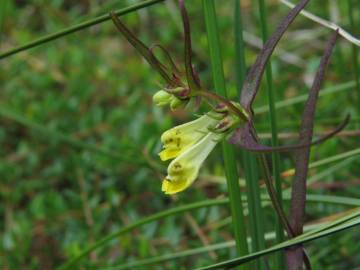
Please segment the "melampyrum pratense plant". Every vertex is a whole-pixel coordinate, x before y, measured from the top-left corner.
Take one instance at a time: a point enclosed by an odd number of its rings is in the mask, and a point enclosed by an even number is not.
[[[141,41],[121,22],[117,15],[111,14],[112,19],[117,28],[148,62],[154,70],[158,72],[166,83],[153,97],[154,104],[158,106],[168,106],[172,111],[180,108],[199,107],[201,102],[205,102],[209,109],[207,113],[190,122],[172,128],[164,132],[161,137],[163,148],[159,155],[162,161],[172,160],[168,166],[167,175],[162,181],[161,189],[166,194],[174,194],[185,190],[196,180],[201,166],[206,158],[219,141],[227,140],[232,144],[251,151],[259,152],[259,163],[263,168],[266,185],[274,208],[278,214],[289,238],[295,237],[303,233],[306,193],[306,181],[309,159],[310,147],[328,139],[343,129],[349,121],[349,116],[333,131],[316,141],[312,141],[315,108],[319,91],[331,53],[338,35],[337,31],[332,35],[325,50],[311,89],[303,114],[300,135],[300,142],[295,145],[272,147],[261,145],[254,127],[254,116],[252,105],[258,91],[261,79],[268,61],[280,39],[294,19],[309,1],[303,0],[293,8],[264,45],[255,62],[247,76],[242,89],[240,102],[233,101],[209,91],[203,87],[192,62],[192,50],[189,18],[183,0],[179,0],[179,7],[182,17],[184,32],[184,60],[183,67],[179,67],[172,59],[171,54],[161,44],[148,47]],[[291,151],[296,151],[295,181],[292,188],[291,209],[290,219],[285,214],[281,204],[278,200],[274,189],[270,170],[264,153],[278,151]],[[310,262],[303,248],[299,247],[287,251],[288,269],[301,269],[304,262],[307,269],[311,269]],[[161,51],[167,62],[162,62],[157,56],[156,50]]]
[[[104,21],[111,16],[116,27],[122,34],[147,61],[155,72],[158,72],[164,81],[162,86],[153,97],[153,104],[175,110],[182,108],[192,110],[199,108],[201,103],[208,107],[208,112],[187,123],[171,128],[159,136],[164,148],[158,153],[161,160],[170,162],[160,188],[167,196],[186,190],[196,179],[204,161],[218,143],[224,141],[233,147],[237,147],[257,153],[258,163],[262,169],[264,181],[272,204],[289,239],[270,248],[259,251],[228,261],[205,267],[202,269],[229,269],[275,251],[285,250],[288,270],[296,270],[304,268],[311,269],[311,264],[302,244],[308,241],[359,225],[360,210],[303,234],[306,196],[306,182],[309,163],[310,147],[332,137],[344,128],[349,120],[349,116],[335,129],[319,139],[313,141],[313,130],[316,105],[321,85],[325,75],[325,69],[328,63],[338,36],[337,31],[329,38],[303,112],[298,144],[272,147],[261,145],[254,124],[255,117],[253,106],[266,66],[279,41],[297,15],[304,9],[309,0],[301,0],[282,21],[264,45],[244,81],[239,101],[230,100],[223,96],[205,89],[192,61],[190,22],[183,0],[179,0],[179,9],[181,13],[184,32],[184,57],[182,65],[175,64],[169,51],[159,44],[149,47],[142,42],[121,21],[118,16],[165,0],[150,0],[100,17],[39,39],[1,54],[0,59]],[[265,154],[278,151],[291,151],[295,151],[295,176],[291,191],[290,214],[286,214],[273,186],[272,173]],[[216,201],[209,200],[186,205],[151,215],[122,228],[91,245],[58,269],[74,269],[74,265],[91,252],[124,233],[148,223],[168,216],[203,207],[228,203],[227,198]],[[247,244],[247,235],[240,235],[243,243]],[[230,205],[237,205],[230,201],[234,199],[229,195]],[[232,218],[236,217],[232,212]]]

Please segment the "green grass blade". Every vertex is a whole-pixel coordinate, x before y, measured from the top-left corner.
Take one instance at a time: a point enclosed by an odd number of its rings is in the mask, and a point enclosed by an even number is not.
[[[320,97],[327,95],[334,94],[344,91],[351,90],[356,86],[355,81],[350,81],[345,83],[329,87],[321,90],[319,94],[319,98]],[[275,104],[275,108],[278,109],[304,102],[305,101],[307,100],[308,94],[303,94],[305,95],[300,95],[295,97],[289,98],[285,100],[276,102]],[[265,106],[261,106],[254,109],[256,115],[257,114],[265,113],[269,111],[269,107],[270,106],[266,105]]]
[[[339,154],[328,158],[322,159],[318,161],[310,163],[309,165],[309,169],[315,168],[321,166],[334,162],[348,158],[360,155],[360,148],[358,148],[353,150]]]
[[[211,206],[228,204],[228,199],[218,199],[216,200],[208,200],[182,206],[171,209],[154,214],[137,221],[101,239],[81,252],[75,257],[71,259],[67,262],[61,266],[56,269],[61,270],[66,270],[73,269],[80,260],[89,254],[93,251],[102,247],[112,240],[132,230],[141,226],[158,220],[166,217],[185,212],[190,211],[197,209]]]
[[[59,31],[52,34],[47,35],[35,40],[0,54],[0,60],[15,54],[38,46],[65,36],[87,28],[101,23],[111,19],[109,13],[104,15],[100,16],[72,26],[68,28]],[[120,9],[115,11],[115,14],[119,16],[124,15],[149,6],[165,1],[166,0],[147,0],[149,1],[144,1],[126,8]]]
[[[209,252],[227,248],[234,247],[236,242],[230,240],[229,242],[225,242],[211,245],[203,247],[185,250],[180,252],[166,254],[161,256],[158,256],[141,260],[138,260],[124,264],[103,269],[101,270],[116,270],[133,269],[139,267],[143,267],[155,264],[159,264],[164,262],[183,258]]]
[[[262,210],[260,200],[260,192],[258,184],[258,177],[253,173],[252,168],[254,172],[258,171],[257,165],[255,161],[257,157],[245,151],[241,151],[243,163],[243,166],[245,173],[247,197],[249,212],[249,217],[250,233],[252,240],[252,250],[260,250],[265,243],[263,237],[264,230],[262,227],[263,222],[258,220],[262,215]],[[234,3],[234,16],[235,56],[236,87],[238,90],[238,95],[240,98],[242,88],[246,74],[245,45],[243,35],[243,28],[241,10],[241,1],[235,0]],[[262,262],[257,261],[254,267],[258,270]]]
[[[269,60],[266,69],[266,76],[267,86],[268,100],[270,120],[271,134],[272,135],[271,142],[271,146],[278,146],[279,144],[278,140],[277,115],[276,117],[275,101],[276,99],[273,87],[272,69],[271,60]],[[272,159],[273,177],[275,184],[275,188],[277,193],[277,197],[280,204],[282,204],[282,186],[280,174],[280,157],[279,153],[275,152],[272,155]],[[260,24],[262,32],[263,44],[267,41],[268,37],[267,20],[266,8],[264,0],[258,0],[260,17]],[[283,242],[285,238],[284,233],[284,229],[281,222],[280,218],[276,215],[275,231],[276,229],[277,239],[277,243]],[[285,269],[284,258],[283,253],[277,253],[275,260],[275,269],[281,270]]]
[[[246,235],[245,222],[238,179],[239,179],[237,168],[235,153],[233,147],[226,142],[223,142],[222,145],[225,170],[228,187],[232,217],[232,221],[237,249],[238,254],[248,254],[248,249],[246,239]],[[214,1],[212,0],[204,0],[203,2],[204,14],[206,26],[211,63],[214,84],[217,94],[227,98],[227,93],[222,62],[221,50],[220,45]],[[244,270],[248,268],[240,268]]]
[[[228,248],[232,248],[236,246],[235,241],[229,241],[227,242],[219,243],[197,248],[180,251],[175,253],[171,253],[149,258],[147,258],[110,267],[105,268],[102,270],[117,270],[132,269],[165,262],[179,259],[200,254],[223,249]],[[338,196],[325,195],[311,194],[307,194],[307,202],[318,203],[335,204],[339,205],[350,206],[360,206],[360,199]],[[317,224],[311,225],[307,225],[303,228],[306,233],[310,230],[323,228],[324,225],[329,225],[329,221],[324,223]],[[275,232],[269,232],[265,234],[265,240],[272,240],[276,238]],[[267,196],[262,196],[262,200],[268,201],[271,199]],[[284,200],[290,200],[290,196],[285,194],[284,195]],[[248,237],[246,242],[251,243],[251,238]]]
[[[167,217],[185,212],[207,207],[225,205],[229,203],[228,197],[223,199],[209,200],[194,203],[178,207],[168,210],[160,212],[142,219],[131,224],[105,237],[83,251],[76,257],[70,260],[62,266],[58,268],[59,270],[72,269],[75,267],[76,263],[93,251],[102,247],[119,236],[129,232],[144,225]],[[360,206],[360,199],[347,197],[324,195],[308,194],[309,202],[317,202],[353,206]],[[181,252],[182,256],[188,256],[221,248],[225,248],[225,245],[219,244],[215,244],[217,245],[194,249],[198,252],[193,253],[186,251]],[[164,255],[161,259],[167,260],[174,259],[178,257],[168,258],[172,255]],[[268,196],[262,196],[262,200],[266,202],[269,200]],[[343,219],[332,224],[332,226],[339,224],[339,222],[343,222],[344,218]],[[289,195],[284,194],[284,199],[288,200],[290,199]],[[148,263],[155,263],[152,259]],[[323,227],[319,227],[319,230],[323,230]],[[345,216],[345,220],[349,219]]]
[[[314,230],[282,243],[261,251],[253,253],[249,255],[238,258],[224,262],[216,264],[201,268],[201,270],[226,269],[234,267],[270,253],[304,243],[323,237],[360,225],[360,211],[358,210],[353,213],[343,218],[337,223],[332,223],[323,226],[319,229]]]

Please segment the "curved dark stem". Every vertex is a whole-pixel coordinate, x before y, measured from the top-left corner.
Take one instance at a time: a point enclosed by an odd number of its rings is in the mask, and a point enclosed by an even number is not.
[[[140,40],[123,24],[114,11],[111,11],[109,14],[113,22],[116,27],[125,37],[132,46],[141,54],[154,69],[158,71],[158,72],[169,85],[176,86],[173,81],[171,77],[168,73],[164,68],[160,62],[155,56],[149,48]]]
[[[250,111],[254,100],[258,92],[263,73],[264,73],[266,65],[268,62],[277,44],[290,25],[301,11],[307,4],[310,0],[301,0],[288,14],[264,45],[255,62],[251,68],[244,82],[243,87],[241,93],[241,105],[245,108]]]
[[[258,159],[264,171],[264,181],[270,198],[273,206],[275,209],[289,237],[290,238],[296,237],[295,236],[295,234],[288,220],[283,208],[278,199],[278,197],[275,188],[273,184],[271,172],[266,159],[265,154],[261,153],[258,157]],[[311,270],[312,269],[311,265],[310,260],[304,248],[302,248],[302,252],[304,257],[304,263],[305,265],[307,270]],[[252,128],[252,132],[254,135],[257,140],[257,135],[255,129]]]
[[[160,44],[153,44],[149,49],[155,56],[155,52],[154,52],[156,48],[160,49],[165,56],[171,67],[170,68],[168,67],[164,64],[160,62],[160,63],[163,67],[163,68],[168,70],[170,69],[172,73],[181,74],[181,72],[176,65],[172,58],[170,54],[165,47]]]
[[[182,18],[183,25],[184,31],[184,52],[185,62],[186,76],[189,87],[194,90],[198,90],[200,89],[200,85],[198,82],[198,78],[196,77],[192,63],[192,52],[191,37],[191,33],[189,19],[187,11],[184,2],[184,0],[179,0],[179,5]]]
[[[243,148],[249,151],[265,153],[276,152],[285,152],[307,148],[320,144],[336,135],[336,134],[340,132],[346,127],[350,120],[351,116],[348,114],[341,124],[336,128],[320,138],[311,142],[307,143],[302,143],[293,145],[279,146],[275,147],[265,146],[259,144],[249,145],[242,145]],[[251,135],[254,137],[254,134]]]
[[[308,174],[310,154],[311,148],[305,148],[297,151],[296,150],[295,173],[291,194],[290,213],[290,224],[296,235],[302,234],[305,220],[305,212],[307,187],[306,183]],[[338,31],[335,31],[328,41],[322,57],[307,100],[304,107],[299,135],[300,139],[300,143],[305,144],[311,142],[313,135],[314,121],[317,102],[322,83],[324,79],[326,68],[328,64],[338,36]],[[300,269],[304,260],[303,256],[301,252],[302,248],[301,247],[287,251],[287,262],[289,270]],[[350,117],[348,115],[343,125],[343,128],[347,123]]]

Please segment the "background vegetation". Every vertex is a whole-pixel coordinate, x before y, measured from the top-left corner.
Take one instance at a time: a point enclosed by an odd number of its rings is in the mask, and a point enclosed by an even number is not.
[[[142,218],[160,211],[194,202],[228,196],[220,148],[206,162],[199,178],[191,188],[175,196],[164,195],[159,188],[167,168],[156,156],[161,147],[159,138],[162,132],[176,124],[192,119],[192,115],[184,111],[170,112],[154,107],[150,99],[162,83],[160,79],[108,21],[60,39],[0,60],[0,269],[54,269],[107,235]],[[150,269],[191,269],[227,259],[235,255],[228,205],[224,204],[168,217],[120,236],[78,263],[84,269],[99,269],[147,258],[224,242],[227,247],[193,256],[161,263]],[[272,61],[274,85],[278,102],[283,105],[277,111],[281,144],[288,144],[296,140],[304,98],[295,103],[288,103],[307,93],[330,31],[303,17],[299,16],[278,47]],[[140,1],[85,0],[79,1],[58,0],[43,1],[1,0],[1,52],[93,17],[134,4]],[[353,49],[349,42],[340,38],[327,73],[323,94],[320,98],[315,122],[317,135],[332,128],[349,112],[354,116],[347,129],[335,138],[313,149],[312,162],[360,148],[359,135],[359,112],[360,91],[356,88]],[[307,216],[308,224],[331,219],[354,206],[360,206],[359,151],[348,157],[311,170],[309,193],[313,195],[328,195],[345,197],[348,203],[335,203],[335,197],[330,197],[329,202],[316,200],[307,204]],[[123,20],[146,44],[161,43],[183,64],[183,46],[181,21],[176,3],[170,0],[124,16]],[[306,246],[315,269],[360,269],[360,235],[358,227],[311,243]],[[232,97],[236,95],[236,82],[234,40],[233,1],[216,1],[226,81]],[[193,38],[194,60],[203,82],[209,89],[213,89],[207,41],[201,1],[188,1]],[[261,44],[261,31],[257,1],[241,1],[246,45],[246,59],[249,67],[254,60]],[[348,1],[311,1],[306,9],[319,16],[336,22],[360,37],[359,27],[351,29],[349,21]],[[262,89],[256,101],[257,112],[256,125],[265,143],[269,144],[269,126],[266,91]],[[267,1],[268,27],[271,32],[289,9],[277,1]],[[274,212],[271,207],[264,207],[263,222],[266,232],[274,231]],[[293,168],[294,155],[281,153],[281,172]],[[355,23],[360,24],[360,6],[356,3],[353,8]],[[290,186],[292,177],[283,176],[284,189]],[[241,185],[245,188],[240,161]],[[266,246],[272,246],[270,235]]]

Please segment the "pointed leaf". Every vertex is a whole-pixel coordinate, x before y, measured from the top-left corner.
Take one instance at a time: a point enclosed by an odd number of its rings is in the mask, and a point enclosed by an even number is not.
[[[310,0],[301,0],[299,4],[289,12],[287,16],[278,27],[276,31],[272,34],[268,41],[265,43],[263,48],[259,54],[254,64],[248,74],[245,80],[241,93],[241,98],[240,102],[243,107],[249,111],[251,111],[251,108],[253,101],[255,98],[260,85],[261,79],[265,69],[266,65],[270,58],[277,44],[287,29],[296,17],[309,1]]]
[[[296,151],[295,170],[295,175],[292,187],[291,203],[290,210],[290,224],[295,234],[298,235],[302,234],[305,220],[306,186],[310,155],[310,148],[303,148],[303,149]],[[329,40],[322,58],[304,109],[300,131],[300,144],[307,144],[312,141],[315,112],[320,89],[325,76],[325,69],[328,64],[338,36],[338,31],[336,31]],[[287,251],[287,261],[288,265],[292,265],[296,268],[297,266],[301,267],[303,260],[303,256],[301,253],[301,247],[293,249]]]
[[[168,73],[168,72],[147,46],[141,41],[125,26],[114,12],[110,12],[110,15],[113,21],[113,22],[117,28],[126,38],[129,42],[147,61],[154,69],[158,71],[158,72],[169,85],[174,86],[175,86],[173,81],[172,79],[172,75]]]
[[[185,7],[184,0],[179,0],[179,5],[181,13],[183,24],[184,32],[185,44],[184,42],[185,48],[184,47],[185,55],[185,62],[186,76],[190,89],[198,90],[201,88],[198,76],[196,76],[192,63],[192,52],[191,37],[191,33],[188,14],[186,9]]]
[[[291,215],[291,224],[296,234],[301,234],[304,220],[304,214],[306,195],[306,183],[310,152],[310,148],[305,148],[296,152],[295,173],[294,183],[292,188]],[[304,109],[300,131],[300,144],[307,144],[312,141],[315,112],[319,93],[325,74],[325,70],[330,58],[338,36],[338,32],[335,32],[329,40],[323,56],[322,57],[320,64],[311,89]],[[347,119],[349,119],[348,115]]]

